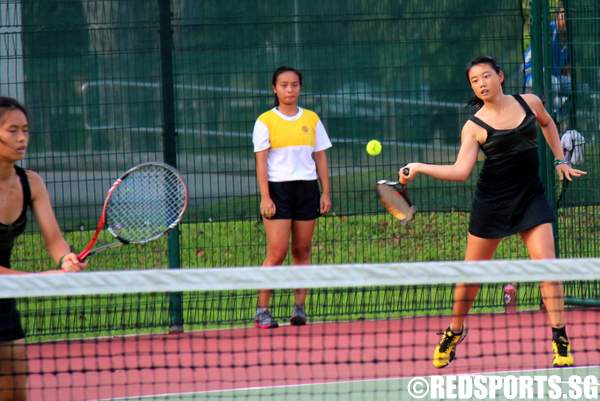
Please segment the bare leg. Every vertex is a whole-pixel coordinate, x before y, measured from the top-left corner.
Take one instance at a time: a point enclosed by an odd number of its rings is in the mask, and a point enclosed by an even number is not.
[[[309,220],[307,221],[293,221],[292,226],[292,256],[294,265],[309,265],[311,262],[311,244],[316,220]],[[307,289],[295,289],[295,301],[296,305],[304,305],[307,294]]]
[[[292,220],[279,219],[273,220],[267,219],[263,219],[267,241],[267,255],[263,262],[262,266],[274,266],[281,265],[285,259],[288,251],[289,245],[290,232],[292,224]],[[272,294],[272,290],[268,289],[259,290],[258,301],[258,306],[261,308],[268,308],[270,299]]]
[[[27,355],[24,340],[17,340],[8,342],[0,342],[0,401],[25,401],[27,396],[26,394],[27,386]]]
[[[457,283],[454,290],[453,315],[450,328],[458,332],[462,330],[465,318],[471,308],[479,290],[480,284],[465,284]],[[502,239],[484,239],[468,233],[467,245],[465,259],[467,261],[488,260],[492,258],[497,247]]]
[[[481,284],[473,284],[457,283],[454,288],[454,300],[453,305],[452,318],[449,330],[444,331],[440,340],[433,353],[433,365],[437,368],[442,368],[446,366],[454,359],[456,346],[464,339],[467,334],[464,325],[465,319],[476,297]],[[468,234],[467,245],[465,256],[466,261],[488,260],[492,258],[495,251],[501,239],[487,239]]]
[[[535,227],[520,234],[522,239],[528,250],[531,259],[535,260],[546,259],[555,259],[554,241],[551,223],[547,223]],[[564,292],[562,282],[555,282],[545,281],[540,283],[540,289],[543,301],[546,308],[551,325],[556,328],[565,326],[564,307]]]

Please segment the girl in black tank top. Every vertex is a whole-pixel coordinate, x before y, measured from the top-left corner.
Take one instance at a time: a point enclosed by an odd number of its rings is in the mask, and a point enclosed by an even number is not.
[[[27,217],[27,209],[31,204],[31,193],[25,170],[15,165],[15,171],[19,179],[23,194],[23,203],[21,212],[18,218],[13,223],[7,224],[0,222],[0,265],[10,269],[10,260],[13,247],[14,241],[25,229]],[[0,299],[0,341],[9,341],[25,337],[20,322],[19,315],[16,309],[16,301],[13,299]]]
[[[0,274],[26,274],[11,269],[11,255],[16,238],[24,232],[27,219],[27,210],[30,206],[34,211],[50,254],[56,262],[60,262],[58,268],[65,272],[82,270],[86,265],[79,262],[62,235],[51,206],[49,194],[41,178],[33,172],[24,170],[14,164],[24,157],[29,138],[27,110],[15,100],[10,98],[0,97],[0,206],[0,270]],[[14,400],[26,400],[27,358],[26,348],[22,339],[25,335],[21,324],[16,301],[12,299],[0,299],[0,398]]]
[[[408,176],[400,173],[400,182],[409,183],[419,174],[425,174],[437,179],[452,181],[466,181],[476,163],[479,149],[485,154],[486,158],[475,190],[470,220],[465,260],[490,260],[502,238],[518,232],[533,259],[550,259],[555,257],[552,225],[554,214],[544,196],[544,187],[538,175],[538,161],[536,137],[536,122],[540,125],[543,135],[555,158],[555,169],[560,178],[571,180],[586,173],[575,169],[565,162],[556,126],[538,97],[532,94],[510,96],[503,94],[502,84],[505,76],[494,59],[487,57],[477,57],[467,67],[467,79],[475,95],[472,104],[478,106],[478,112],[465,123],[461,135],[461,145],[456,161],[453,165],[435,165],[420,163],[410,163],[400,168],[400,172],[407,168],[411,171]],[[466,337],[465,318],[479,290],[479,285],[457,285],[454,290],[453,316],[450,325],[443,334],[434,351],[433,362],[435,367],[442,368],[448,365],[454,357],[457,345]],[[540,288],[552,328],[553,366],[573,366],[573,357],[565,326],[563,291],[562,284],[553,282],[541,282]]]
[[[480,144],[480,148],[486,157],[479,178],[474,196],[468,231],[476,237],[493,239],[506,237],[513,234],[522,232],[542,224],[554,222],[554,213],[544,196],[544,187],[538,175],[539,165],[535,114],[520,95],[513,95],[523,109],[525,116],[519,125],[513,129],[497,130],[475,116],[471,117],[471,121],[485,130],[487,135],[485,142]]]

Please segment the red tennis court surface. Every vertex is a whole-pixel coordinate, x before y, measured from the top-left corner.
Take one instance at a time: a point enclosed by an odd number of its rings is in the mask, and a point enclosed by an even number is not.
[[[90,400],[172,393],[201,392],[213,390],[319,383],[472,372],[514,371],[551,368],[550,330],[545,312],[520,312],[514,315],[498,314],[473,315],[468,318],[469,334],[465,342],[458,347],[457,360],[443,370],[433,369],[430,356],[439,337],[436,332],[448,326],[449,317],[427,317],[310,324],[302,327],[285,326],[270,331],[251,328],[197,332],[174,335],[149,335],[29,345],[30,373],[30,400],[60,401]],[[577,366],[600,365],[600,311],[588,309],[568,311],[568,332],[572,342]]]

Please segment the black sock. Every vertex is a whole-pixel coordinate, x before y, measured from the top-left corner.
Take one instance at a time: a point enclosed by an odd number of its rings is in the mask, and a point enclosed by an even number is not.
[[[558,341],[560,337],[562,337],[566,340],[568,341],[568,338],[566,332],[566,328],[565,326],[559,327],[561,328],[552,327],[552,337],[554,341]]]

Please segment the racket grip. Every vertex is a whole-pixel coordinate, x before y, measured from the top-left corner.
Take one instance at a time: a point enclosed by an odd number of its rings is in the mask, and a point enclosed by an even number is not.
[[[402,169],[402,173],[404,176],[408,176],[410,173],[410,168],[406,167]]]

